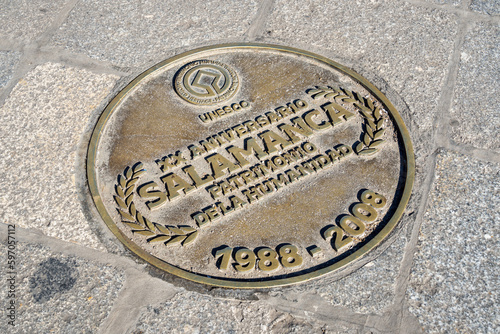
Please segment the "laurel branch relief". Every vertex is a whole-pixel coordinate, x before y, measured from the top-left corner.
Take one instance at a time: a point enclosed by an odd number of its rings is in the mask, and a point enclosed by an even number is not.
[[[151,221],[145,217],[137,210],[133,201],[135,186],[140,176],[146,172],[141,161],[130,167],[125,167],[123,174],[118,175],[114,199],[118,206],[117,210],[121,217],[121,221],[130,228],[133,233],[141,235],[147,238],[146,241],[149,243],[161,242],[168,246],[180,245],[185,246],[194,242],[198,235],[199,231],[195,228],[185,225],[172,226],[159,224]],[[314,99],[322,98],[333,99],[338,102],[347,103],[351,103],[357,108],[364,120],[363,129],[360,138],[361,140],[352,146],[357,155],[371,155],[377,152],[384,141],[382,138],[385,131],[384,126],[384,120],[380,106],[376,105],[369,99],[356,92],[341,88],[336,88],[329,86],[315,86],[315,88],[306,91]]]
[[[117,210],[121,217],[122,222],[132,229],[132,233],[146,236],[148,243],[158,242],[162,242],[167,246],[177,245],[180,244],[184,246],[190,244],[196,239],[198,232],[195,228],[186,225],[170,226],[160,224],[152,222],[137,210],[133,201],[135,185],[139,178],[145,171],[142,164],[140,162],[131,167],[126,167],[123,174],[118,175],[117,182],[115,189],[116,194],[114,198],[118,206]]]

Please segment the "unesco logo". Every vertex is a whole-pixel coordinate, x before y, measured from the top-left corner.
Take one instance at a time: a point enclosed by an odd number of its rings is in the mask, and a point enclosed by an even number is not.
[[[186,65],[179,70],[175,77],[174,81],[175,89],[178,95],[185,100],[193,104],[204,105],[212,105],[229,99],[235,94],[238,88],[238,78],[234,70],[225,64],[217,61],[209,60],[197,60]]]

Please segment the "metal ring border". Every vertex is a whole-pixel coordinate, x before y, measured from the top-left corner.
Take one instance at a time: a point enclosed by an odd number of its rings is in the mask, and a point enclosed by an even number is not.
[[[165,60],[148,69],[133,80],[113,98],[100,116],[94,129],[88,146],[86,167],[88,183],[92,198],[97,209],[107,226],[122,243],[142,259],[158,268],[177,276],[199,283],[226,288],[239,288],[243,289],[266,288],[288,285],[313,279],[343,267],[349,263],[362,257],[382,242],[393,230],[402,216],[410,198],[415,176],[415,162],[411,140],[407,129],[401,117],[395,108],[385,95],[366,79],[352,70],[338,63],[320,55],[300,49],[278,45],[254,43],[229,43],[203,47],[185,52]],[[406,178],[403,192],[396,210],[388,222],[377,235],[352,254],[333,264],[305,274],[272,280],[268,279],[253,282],[216,278],[190,272],[172,265],[148,253],[143,249],[139,247],[120,231],[108,213],[102,201],[98,191],[95,169],[96,155],[101,133],[114,110],[133,88],[137,86],[141,81],[154,72],[183,58],[215,49],[263,49],[305,56],[322,62],[346,74],[362,85],[381,101],[389,111],[398,128],[402,138],[406,156]]]

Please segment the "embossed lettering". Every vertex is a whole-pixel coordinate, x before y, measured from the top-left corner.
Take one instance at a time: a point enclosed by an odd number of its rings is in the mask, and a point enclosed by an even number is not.
[[[190,184],[175,173],[171,173],[162,177],[161,179],[164,183],[167,191],[167,195],[170,200],[179,196],[179,191],[183,191],[186,194],[195,189],[195,187]]]
[[[145,202],[146,206],[151,210],[157,208],[161,206],[165,203],[167,199],[166,194],[158,190],[153,190],[159,186],[153,181],[142,184],[138,189],[138,193],[140,197],[145,198],[156,198],[156,199]]]

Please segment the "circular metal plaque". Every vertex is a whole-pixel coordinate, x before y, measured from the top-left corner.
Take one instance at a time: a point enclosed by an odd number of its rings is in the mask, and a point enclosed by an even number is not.
[[[103,112],[93,133],[88,151],[87,170],[90,189],[95,203],[104,221],[121,242],[144,260],[168,272],[194,281],[223,287],[250,288],[284,285],[311,279],[347,265],[378,245],[394,229],[408,202],[414,177],[414,159],[409,134],[399,114],[388,100],[375,86],[353,71],[319,55],[287,47],[258,44],[230,44],[203,48],[182,54],[162,62],[140,75],[116,96]]]

